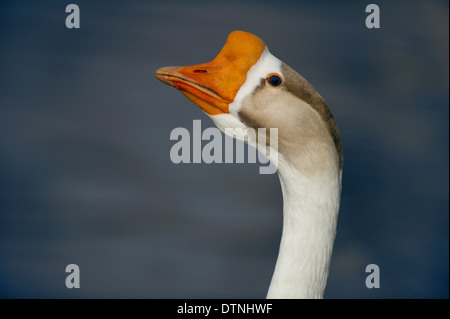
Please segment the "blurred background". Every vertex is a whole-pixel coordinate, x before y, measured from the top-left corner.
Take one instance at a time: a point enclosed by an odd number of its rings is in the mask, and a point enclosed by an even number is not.
[[[66,29],[66,2],[46,1],[1,1],[0,6],[0,298],[265,298],[274,268],[281,234],[282,200],[278,175],[259,175],[259,164],[172,164],[169,154],[174,142],[168,138],[175,127],[184,127],[191,131],[193,119],[202,119],[202,128],[213,127],[212,121],[180,93],[156,80],[152,73],[161,66],[197,64],[210,61],[217,55],[231,30],[245,30],[263,38],[271,52],[309,80],[331,106],[341,133],[345,156],[342,199],[337,234],[325,298],[449,298],[449,1],[377,1],[381,12],[381,29],[366,29],[365,1],[136,1],[75,1],[81,12],[81,29]],[[81,289],[66,289],[65,266],[74,263],[81,268]],[[380,289],[365,288],[366,266],[373,263],[381,267]]]

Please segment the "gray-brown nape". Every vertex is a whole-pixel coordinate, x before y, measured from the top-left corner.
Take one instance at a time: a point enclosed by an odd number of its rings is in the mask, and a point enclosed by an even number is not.
[[[287,90],[308,104],[317,111],[321,118],[324,122],[334,142],[339,160],[339,168],[342,169],[343,165],[343,152],[341,143],[340,134],[331,110],[325,101],[309,82],[283,62],[282,64],[282,73],[285,79],[284,84]]]

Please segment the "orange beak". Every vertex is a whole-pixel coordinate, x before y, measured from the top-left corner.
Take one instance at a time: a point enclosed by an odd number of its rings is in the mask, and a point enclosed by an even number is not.
[[[161,68],[155,72],[155,76],[164,83],[174,87],[196,104],[205,112],[210,115],[229,113],[229,104],[233,102],[235,97],[241,86],[245,82],[248,70],[258,61],[265,48],[264,42],[260,39],[252,34],[241,31],[234,31],[228,37],[227,41],[222,49],[215,59],[208,63],[191,66],[181,67],[165,67]]]

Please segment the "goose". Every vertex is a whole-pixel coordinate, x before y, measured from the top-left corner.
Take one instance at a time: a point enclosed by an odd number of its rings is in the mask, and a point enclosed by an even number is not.
[[[266,298],[280,299],[284,298],[321,299],[324,295],[336,231],[342,183],[343,153],[338,129],[330,108],[309,82],[283,62],[270,53],[265,43],[253,34],[238,30],[230,33],[224,46],[215,59],[208,63],[182,67],[176,66],[159,68],[155,73],[157,79],[177,89],[206,113],[220,130],[227,134],[227,128],[240,129],[274,128],[278,130],[276,148],[268,145],[274,137],[232,135],[237,139],[258,147],[264,146],[262,150],[272,162],[276,163],[282,191],[283,203],[283,224],[278,256]]]

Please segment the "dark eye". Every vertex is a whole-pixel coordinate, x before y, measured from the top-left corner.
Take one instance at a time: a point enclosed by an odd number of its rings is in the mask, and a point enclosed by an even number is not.
[[[271,74],[266,78],[266,82],[271,86],[274,87],[278,87],[282,84],[282,80],[280,76],[276,74]]]

